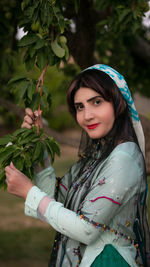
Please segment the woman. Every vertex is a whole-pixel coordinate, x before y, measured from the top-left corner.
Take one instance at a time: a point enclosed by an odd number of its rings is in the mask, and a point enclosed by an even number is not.
[[[145,213],[146,205],[145,201],[146,197],[146,181],[144,156],[144,137],[141,125],[133,101],[126,83],[122,75],[110,67],[105,65],[99,64],[91,67],[80,73],[72,82],[68,91],[67,98],[70,111],[77,122],[83,130],[79,151],[80,159],[62,179],[56,178],[53,168],[49,166],[35,175],[35,185],[24,175],[16,169],[12,163],[6,167],[6,172],[8,192],[25,198],[25,214],[40,219],[49,223],[57,230],[57,234],[49,266],[75,267],[76,266],[84,267],[127,266],[149,266],[148,257],[150,249],[149,232]],[[28,108],[22,127],[31,128],[34,122],[35,114]],[[48,161],[46,158],[46,165]]]

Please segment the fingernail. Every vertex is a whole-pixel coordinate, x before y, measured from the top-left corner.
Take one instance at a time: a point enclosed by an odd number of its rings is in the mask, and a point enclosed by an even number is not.
[[[38,111],[35,111],[34,114],[37,118],[39,116]]]

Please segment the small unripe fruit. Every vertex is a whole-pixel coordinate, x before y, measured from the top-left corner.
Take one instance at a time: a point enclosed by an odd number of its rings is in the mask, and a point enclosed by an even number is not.
[[[67,40],[65,36],[60,36],[59,38],[59,42],[62,43],[66,44],[67,42]]]
[[[38,20],[36,23],[32,23],[31,28],[34,32],[37,32],[39,30],[40,24]]]

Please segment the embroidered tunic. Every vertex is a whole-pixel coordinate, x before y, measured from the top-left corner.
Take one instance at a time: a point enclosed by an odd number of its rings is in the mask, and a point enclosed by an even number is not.
[[[79,175],[82,159],[73,165],[71,169],[59,182],[57,189],[57,199],[49,202],[49,197],[54,199],[57,181],[53,168],[50,166],[36,175],[35,180],[36,186],[33,186],[29,192],[25,204],[25,213],[26,215],[41,219],[47,222],[61,234],[56,262],[53,266],[60,267],[78,266],[83,267],[90,267],[94,260],[103,250],[106,244],[112,244],[114,247],[131,267],[142,266],[136,262],[137,248],[133,227],[136,218],[137,206],[137,201],[139,201],[139,193],[141,190],[141,183],[144,173],[144,162],[142,154],[136,144],[132,142],[127,142],[119,145],[115,148],[105,160],[97,164],[93,157],[89,160],[80,176]],[[88,166],[94,169],[92,172],[88,172]]]

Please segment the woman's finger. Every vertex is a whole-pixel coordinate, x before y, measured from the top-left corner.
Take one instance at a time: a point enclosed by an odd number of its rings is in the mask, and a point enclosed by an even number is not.
[[[31,129],[32,127],[33,126],[27,123],[28,122],[23,122],[21,126],[21,128],[26,128]]]
[[[42,124],[42,111],[40,110],[36,110],[34,113],[34,124],[37,125],[37,120],[39,120],[39,124],[41,128],[43,127]]]
[[[11,170],[10,166],[6,166],[5,169],[6,176],[8,173],[8,176],[11,172]]]
[[[28,122],[26,123],[32,124],[33,122],[33,118],[32,118],[28,115],[27,114],[24,118],[24,122]]]
[[[26,115],[30,116],[32,119],[34,117],[34,113],[33,112],[30,108],[26,108],[25,111]]]
[[[20,172],[15,166],[12,161],[10,164],[10,168],[15,171]]]

